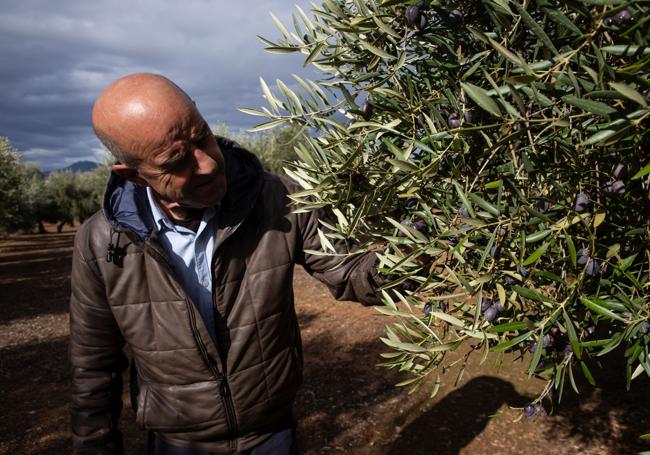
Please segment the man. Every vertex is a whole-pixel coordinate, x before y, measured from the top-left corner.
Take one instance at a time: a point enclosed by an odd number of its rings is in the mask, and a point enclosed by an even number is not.
[[[159,75],[133,74],[118,80],[105,89],[93,106],[92,121],[97,135],[117,159],[105,193],[103,209],[82,225],[75,239],[70,313],[72,382],[71,427],[75,454],[110,454],[123,452],[118,423],[121,406],[121,374],[128,364],[122,348],[128,343],[132,356],[132,395],[138,423],[150,431],[150,452],[157,454],[193,455],[222,453],[273,454],[295,453],[292,406],[301,377],[302,358],[300,337],[293,303],[292,274],[296,262],[328,286],[337,298],[377,304],[372,275],[376,258],[371,254],[352,256],[341,265],[337,258],[306,253],[320,248],[317,213],[295,214],[288,208],[288,195],[299,189],[290,180],[265,173],[254,156],[230,141],[215,137],[189,97],[172,82]]]

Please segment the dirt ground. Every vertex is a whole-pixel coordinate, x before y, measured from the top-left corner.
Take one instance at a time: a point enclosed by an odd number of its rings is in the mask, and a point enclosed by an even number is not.
[[[329,454],[344,453],[364,455],[387,454],[630,454],[650,449],[638,436],[650,431],[650,382],[647,377],[637,378],[629,392],[625,392],[622,368],[609,362],[596,372],[600,388],[583,386],[581,395],[570,394],[563,399],[561,408],[548,418],[513,423],[519,413],[511,407],[522,407],[542,386],[540,381],[527,379],[522,365],[506,357],[506,366],[498,372],[489,360],[483,365],[469,368],[460,384],[454,388],[449,377],[435,400],[429,400],[425,388],[410,396],[392,385],[406,378],[395,371],[377,367],[383,347],[379,339],[389,321],[374,309],[351,303],[334,301],[325,288],[298,268],[294,282],[297,308],[303,333],[305,360],[304,383],[294,409],[299,423],[299,447],[302,454]],[[16,235],[0,240],[0,454],[70,454],[67,407],[68,391],[68,304],[71,251],[74,232],[68,230],[60,234]],[[134,423],[126,392],[122,424],[127,454],[144,454],[144,434]]]

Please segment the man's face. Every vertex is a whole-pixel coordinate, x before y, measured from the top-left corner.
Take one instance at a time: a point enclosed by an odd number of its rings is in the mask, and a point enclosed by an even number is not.
[[[214,206],[223,198],[226,189],[225,165],[223,156],[208,125],[196,109],[190,109],[184,113],[177,115],[173,122],[156,122],[142,140],[138,141],[135,147],[141,160],[137,167],[138,174],[164,201],[176,203],[182,207],[191,208],[202,208]]]

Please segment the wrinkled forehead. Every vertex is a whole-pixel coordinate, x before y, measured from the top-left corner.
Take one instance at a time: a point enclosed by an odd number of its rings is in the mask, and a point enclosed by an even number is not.
[[[179,142],[191,140],[205,127],[205,122],[195,106],[179,106],[175,109],[159,110],[154,111],[149,110],[142,115],[132,116],[128,119],[125,128],[129,130],[132,145],[131,150],[139,154],[139,159],[144,157],[138,152],[144,152],[148,154],[161,149],[166,149]],[[133,109],[140,109],[136,105]]]
[[[136,158],[142,159],[157,150],[171,147],[176,142],[189,140],[204,127],[205,122],[192,102],[166,104],[160,103],[154,104],[138,101],[127,104],[124,108],[128,113],[122,117],[123,124],[121,128],[125,133],[125,149],[131,153],[136,154]]]
[[[134,74],[118,80],[107,87],[98,98],[93,108],[93,126],[96,132],[119,147],[124,154],[133,155],[133,158],[141,159],[153,149],[190,134],[192,129],[199,127],[204,123],[193,102],[187,94],[175,84],[161,76],[146,74]]]

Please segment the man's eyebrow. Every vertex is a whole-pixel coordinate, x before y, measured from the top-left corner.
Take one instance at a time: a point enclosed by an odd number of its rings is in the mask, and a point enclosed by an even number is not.
[[[185,147],[174,147],[160,155],[159,167],[166,169],[171,168],[177,163],[181,161],[186,157],[187,153]]]

